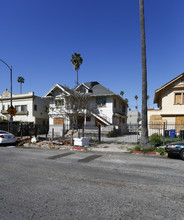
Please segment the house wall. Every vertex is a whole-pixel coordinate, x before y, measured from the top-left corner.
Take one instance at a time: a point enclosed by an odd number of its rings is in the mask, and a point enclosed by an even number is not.
[[[48,100],[49,102],[49,107],[48,111],[49,117],[49,135],[52,135],[54,131],[54,135],[57,136],[62,136],[64,132],[70,128],[70,123],[65,113],[65,111],[66,111],[64,106],[59,106],[57,107],[55,103],[55,98],[63,99],[62,98],[64,97],[60,94],[59,93],[57,89],[57,94],[55,91],[55,97],[51,98],[53,99]],[[64,119],[62,124],[56,124],[55,125],[57,117],[59,119]]]
[[[138,111],[128,111],[127,114],[127,124],[138,124],[140,119],[140,116]]]
[[[35,119],[35,123],[38,124],[48,124],[49,120],[48,111],[49,104],[48,100],[42,99],[41,97],[37,97],[35,96],[33,100],[32,107],[31,112],[32,110],[32,114]],[[37,106],[35,110],[35,105]]]
[[[24,99],[18,100],[20,99],[13,100],[13,102],[12,102],[14,107],[16,106],[27,105],[27,114],[21,115],[20,116],[17,111],[16,115],[12,118],[14,118],[14,121],[30,122],[34,122],[35,124],[35,118],[32,113],[32,106],[33,98],[26,98],[28,99]]]
[[[101,107],[97,107],[98,111],[99,111],[99,115],[101,116],[111,123],[113,123],[113,98],[111,97],[106,97],[106,105]]]
[[[97,106],[96,103],[96,97],[91,97],[90,99],[90,103],[91,107],[94,112],[95,113],[99,114],[99,115],[111,123],[113,122],[113,99],[112,97],[108,97],[107,95],[106,100],[106,104],[103,106]]]
[[[175,100],[175,93],[184,92],[184,90],[167,90],[162,97],[162,110],[164,114],[184,114],[184,104],[174,104]]]

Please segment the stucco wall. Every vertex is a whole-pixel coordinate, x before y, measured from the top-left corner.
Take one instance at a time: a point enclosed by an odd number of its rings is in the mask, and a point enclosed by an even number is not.
[[[172,90],[167,90],[162,97],[162,110],[163,114],[184,114],[184,104],[179,105],[174,104],[174,98],[175,100],[174,94],[176,93]],[[183,92],[183,90],[177,90],[177,94],[179,92]]]

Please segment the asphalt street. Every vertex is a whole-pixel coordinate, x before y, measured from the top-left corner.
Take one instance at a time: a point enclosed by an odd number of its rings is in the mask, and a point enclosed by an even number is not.
[[[162,219],[175,220],[184,219],[184,161],[178,159],[174,159],[158,156],[154,156],[132,155],[124,153],[115,154],[111,153],[84,152],[57,150],[29,149],[21,148],[10,148],[0,147],[0,219],[4,220],[49,219],[79,220],[104,219],[137,219],[145,220],[152,219]]]

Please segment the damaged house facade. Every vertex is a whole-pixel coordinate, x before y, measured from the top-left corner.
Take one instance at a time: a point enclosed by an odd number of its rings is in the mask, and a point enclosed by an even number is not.
[[[76,124],[78,129],[81,129],[83,125],[88,129],[92,129],[99,124],[101,125],[102,131],[107,132],[111,131],[115,129],[121,134],[126,133],[127,129],[127,102],[118,95],[114,93],[97,82],[89,82],[81,84],[74,89],[75,92],[83,96],[87,96],[88,98],[86,109],[84,109],[83,114],[78,114],[77,120]],[[49,102],[49,134],[51,134],[54,130],[54,134],[58,136],[62,136],[66,131],[71,129],[71,119],[69,116],[69,111],[66,106],[67,101],[66,99],[71,96],[71,90],[65,87],[58,84],[55,84],[47,93],[43,98],[47,99]]]

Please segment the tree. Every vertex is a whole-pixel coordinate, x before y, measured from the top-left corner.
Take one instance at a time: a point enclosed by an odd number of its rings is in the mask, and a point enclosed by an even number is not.
[[[78,70],[79,70],[81,63],[82,65],[83,60],[80,54],[74,53],[74,55],[72,55],[72,59],[69,61],[71,61],[74,68],[75,71],[76,69],[77,73],[77,87],[79,85],[78,78]]]
[[[129,106],[128,102],[129,102],[127,98],[124,99],[124,100],[128,109]]]
[[[141,134],[141,138],[140,142],[142,147],[146,147],[149,146],[148,132],[147,119],[147,75],[146,56],[146,49],[145,34],[145,30],[144,11],[144,0],[139,0],[140,19],[141,38],[141,44],[142,70],[142,123]]]
[[[120,91],[120,94],[123,98],[124,92],[124,91]]]
[[[19,76],[17,80],[18,83],[20,83],[20,94],[22,94],[22,83],[24,83],[24,78],[21,76]]]
[[[138,109],[138,104],[137,99],[138,101],[138,96],[136,94],[134,97],[136,101],[136,109]]]

